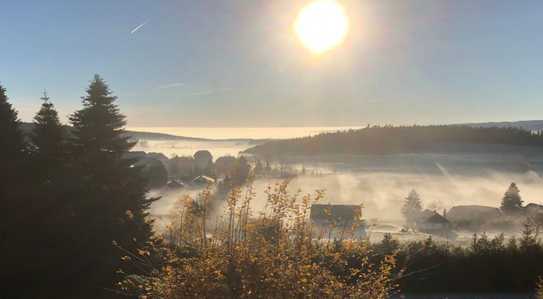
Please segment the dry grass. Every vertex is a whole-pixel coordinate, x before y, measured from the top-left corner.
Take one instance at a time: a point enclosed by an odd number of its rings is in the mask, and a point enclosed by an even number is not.
[[[197,199],[184,198],[165,237],[168,245],[162,248],[164,262],[159,269],[149,272],[148,277],[130,275],[120,285],[125,292],[151,298],[372,298],[387,298],[395,288],[391,273],[395,267],[394,257],[390,256],[373,266],[369,261],[368,243],[345,240],[328,243],[316,242],[313,238],[308,214],[311,204],[322,199],[323,192],[319,191],[312,195],[288,194],[286,182],[266,189],[268,207],[267,213],[255,216],[251,211],[251,201],[256,197],[251,187],[232,190],[227,198],[224,216],[214,222],[210,219],[208,208],[213,196],[209,190],[204,190]]]

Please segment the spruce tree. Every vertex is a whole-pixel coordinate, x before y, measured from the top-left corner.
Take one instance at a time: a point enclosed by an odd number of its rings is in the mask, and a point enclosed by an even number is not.
[[[422,207],[420,198],[418,194],[415,190],[412,190],[406,199],[402,208],[402,213],[406,220],[408,226],[413,227],[418,219],[422,211]]]
[[[14,158],[18,158],[22,156],[25,148],[23,134],[20,127],[20,122],[18,118],[17,112],[13,109],[12,105],[8,102],[8,98],[6,93],[6,89],[0,85],[0,132],[2,132],[0,135],[0,157],[2,164],[7,161],[13,161]]]
[[[31,212],[33,207],[29,201],[28,186],[32,186],[29,179],[26,146],[17,113],[8,100],[5,88],[0,86],[0,200],[2,211],[0,223],[0,270],[0,281],[2,281],[2,296],[11,297],[11,290],[21,290],[21,282],[24,275],[29,273],[24,269],[27,264],[26,256],[21,251],[28,250],[25,240],[27,236],[28,219],[33,216]]]
[[[58,114],[45,91],[42,98],[43,102],[41,107],[34,118],[34,127],[31,135],[31,139],[33,146],[33,152],[35,155],[35,162],[39,173],[43,173],[47,176],[53,175],[51,170],[58,169],[61,165],[64,152],[64,129],[58,118]]]
[[[506,191],[502,200],[501,207],[502,211],[506,214],[512,215],[520,213],[522,210],[522,204],[523,202],[520,196],[520,191],[514,182],[509,186],[508,191]]]
[[[25,205],[22,201],[26,179],[25,159],[26,149],[17,113],[9,102],[5,88],[0,85],[0,189],[0,202],[5,212],[0,223],[0,249],[4,248],[4,242],[8,242],[8,230],[14,231],[13,223],[9,222],[18,218],[15,213]]]
[[[77,217],[81,221],[78,226],[80,231],[78,235],[79,249],[83,251],[82,255],[90,258],[80,266],[88,271],[90,276],[88,279],[103,287],[110,287],[115,278],[115,271],[122,266],[120,260],[122,253],[118,247],[134,252],[139,248],[143,248],[151,236],[151,225],[146,218],[152,199],[146,198],[147,184],[141,174],[141,169],[135,166],[135,161],[122,158],[133,145],[124,134],[125,117],[120,113],[113,96],[106,83],[96,74],[83,98],[83,108],[71,115],[70,120],[73,127],[73,137],[71,144],[77,181],[80,191],[75,210]]]

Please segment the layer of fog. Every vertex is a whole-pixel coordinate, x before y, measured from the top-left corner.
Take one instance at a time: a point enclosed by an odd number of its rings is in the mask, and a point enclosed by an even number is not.
[[[379,172],[369,172],[347,173],[336,173],[317,176],[300,176],[293,179],[289,184],[289,191],[294,192],[300,190],[304,193],[311,193],[319,189],[325,189],[325,197],[322,203],[363,205],[363,216],[367,219],[377,218],[381,220],[392,221],[403,221],[400,210],[405,198],[411,189],[415,189],[420,195],[424,208],[437,211],[441,213],[443,209],[448,209],[457,205],[482,205],[499,207],[504,193],[511,182],[516,182],[520,189],[525,203],[533,202],[541,204],[543,197],[543,180],[536,172],[529,172],[521,174],[503,173],[496,172],[484,177],[476,176],[444,175]],[[257,195],[253,205],[254,211],[263,211],[266,207],[266,196],[263,191],[268,186],[275,184],[279,180],[258,180],[253,184]]]
[[[325,197],[322,203],[363,205],[363,218],[376,222],[393,224],[399,226],[404,222],[400,211],[404,200],[410,190],[415,189],[420,195],[424,208],[440,212],[457,205],[482,205],[499,207],[504,193],[511,182],[516,182],[521,191],[521,195],[525,203],[542,203],[543,197],[543,178],[535,172],[517,173],[496,172],[483,176],[454,175],[443,169],[443,173],[439,175],[433,174],[409,173],[374,172],[341,172],[316,175],[302,175],[294,178],[290,181],[288,189],[292,194],[300,190],[303,194],[309,193],[314,194],[316,190],[325,189]],[[152,214],[165,216],[169,214],[174,206],[175,202],[187,194],[195,198],[202,189],[180,189],[175,191],[155,191],[154,195],[159,195],[163,197],[153,205]],[[280,183],[281,179],[258,179],[252,184],[256,195],[251,206],[255,215],[266,211],[267,203],[265,191],[267,187]]]
[[[204,149],[209,150],[215,159],[221,156],[229,155],[236,156],[242,151],[252,146],[249,141],[201,141],[179,140],[140,140],[132,150],[135,151],[143,151],[148,153],[152,152],[161,153],[170,158],[176,155],[179,156],[192,156],[196,151]]]

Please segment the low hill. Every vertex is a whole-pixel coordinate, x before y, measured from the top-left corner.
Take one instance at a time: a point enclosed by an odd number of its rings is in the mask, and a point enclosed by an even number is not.
[[[485,128],[494,127],[498,127],[505,128],[510,127],[515,128],[519,128],[530,131],[539,131],[543,130],[543,120],[528,120],[524,121],[518,121],[506,122],[508,121],[500,122],[493,122],[471,123],[463,124],[465,125],[475,127],[487,127]]]
[[[244,142],[259,143],[263,140],[251,139],[215,139],[201,138],[182,136],[160,133],[151,132],[133,131],[126,131],[125,134],[134,140],[161,140],[184,141],[224,141],[237,142],[235,141]],[[32,129],[33,125],[32,123],[22,123],[21,126],[22,129],[25,134],[29,134]],[[65,126],[68,131],[72,130],[70,126]]]
[[[325,133],[310,137],[271,141],[249,148],[245,153],[268,157],[275,157],[293,155],[303,156],[345,154],[349,155],[364,154],[382,154],[431,152],[448,150],[453,151],[475,150],[492,151],[492,147],[504,149],[496,145],[517,146],[543,147],[543,135],[534,133],[520,128],[511,128],[464,126],[455,125],[453,126],[415,126],[409,127],[375,126],[356,130],[340,131],[333,133]]]

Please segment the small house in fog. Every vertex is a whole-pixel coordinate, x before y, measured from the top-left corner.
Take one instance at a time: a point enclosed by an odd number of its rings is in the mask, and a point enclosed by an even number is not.
[[[194,184],[201,185],[205,185],[214,184],[215,182],[216,181],[212,178],[204,175],[202,175],[193,179],[192,182]]]
[[[366,225],[364,220],[362,220],[362,213],[360,205],[343,205],[321,204],[312,204],[310,212],[310,220],[312,227],[314,236],[320,238],[324,238],[345,239],[352,238],[354,239],[366,237]]]
[[[417,229],[422,232],[431,234],[442,235],[448,235],[451,231],[452,228],[449,220],[435,211],[433,212],[426,210],[422,215],[421,219],[417,223]]]

